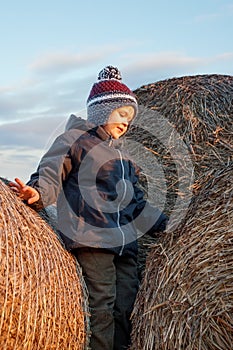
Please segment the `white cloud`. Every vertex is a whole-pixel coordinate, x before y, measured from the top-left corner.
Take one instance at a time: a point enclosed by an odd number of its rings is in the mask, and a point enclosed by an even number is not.
[[[6,123],[0,126],[0,135],[1,145],[10,149],[12,148],[25,147],[32,147],[32,149],[36,149],[47,148],[48,143],[64,130],[68,117],[53,118],[51,117],[45,118],[46,117],[37,118],[26,120],[16,122]]]
[[[208,57],[189,56],[178,52],[161,52],[161,53],[137,55],[132,56],[130,60],[132,62],[125,67],[127,78],[131,86],[139,87],[140,86],[148,83],[152,83],[156,81],[170,78],[180,76],[199,74],[222,74],[218,71],[215,71],[215,67],[217,63],[225,61],[231,66],[233,62],[233,53],[230,52]]]
[[[50,75],[52,74],[61,75],[66,74],[70,72],[84,69],[93,64],[95,65],[103,60],[108,56],[122,50],[122,47],[112,46],[101,47],[101,50],[93,48],[86,52],[81,53],[61,52],[55,52],[40,56],[40,57],[30,64],[29,68],[33,73]]]
[[[78,110],[83,109],[85,105],[85,101],[90,87],[89,77],[79,80],[78,76],[74,76],[73,79],[70,79],[59,81],[50,80],[46,81],[32,81],[31,85],[22,85],[22,88],[15,86],[1,93],[0,98],[0,123],[10,120],[21,120],[43,116],[46,117],[54,117],[63,115],[69,113],[74,113]]]
[[[38,164],[41,157],[49,148],[57,136],[64,132],[67,121],[69,116],[65,117],[55,118],[38,118],[0,125],[0,157],[2,166],[1,169],[0,177],[6,177],[13,180],[15,177],[19,177],[26,181],[31,173],[36,170]],[[80,111],[77,115],[85,118],[85,111]]]
[[[227,52],[220,54],[215,57],[214,60],[214,61],[221,62],[222,60],[227,61],[233,61],[233,52]]]
[[[50,74],[54,73],[58,74],[63,74],[75,69],[80,69],[84,67],[93,62],[95,62],[101,58],[100,54],[91,55],[75,54],[71,55],[63,53],[52,53],[41,57],[34,61],[29,67],[31,71],[41,74]]]
[[[18,146],[17,150],[13,149],[5,148],[0,146],[0,157],[2,166],[1,169],[0,177],[4,177],[10,180],[14,180],[15,177],[18,177],[25,181],[29,179],[30,174],[36,170],[38,163],[42,155],[42,150],[34,149],[31,146],[30,148]]]
[[[205,59],[198,57],[194,57],[190,56],[177,52],[160,52],[162,53],[157,53],[145,55],[134,55],[131,60],[131,64],[126,67],[127,74],[128,80],[132,86],[138,87],[145,84],[154,82],[160,80],[188,74],[195,73],[201,66],[206,64]]]
[[[177,52],[162,52],[160,53],[150,54],[146,55],[142,55],[136,56],[136,58],[135,63],[132,64],[133,68],[132,67],[133,70],[138,69],[155,69],[177,67],[186,65],[187,66],[191,66],[196,65],[201,63],[202,59],[201,59],[197,57],[190,57],[181,53]]]

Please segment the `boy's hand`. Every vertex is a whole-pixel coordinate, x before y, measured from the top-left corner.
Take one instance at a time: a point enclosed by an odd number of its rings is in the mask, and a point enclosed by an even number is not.
[[[19,179],[17,178],[15,178],[15,182],[10,182],[9,185],[14,192],[21,198],[24,200],[26,200],[28,204],[32,204],[39,200],[40,196],[37,190],[32,187],[27,185]]]

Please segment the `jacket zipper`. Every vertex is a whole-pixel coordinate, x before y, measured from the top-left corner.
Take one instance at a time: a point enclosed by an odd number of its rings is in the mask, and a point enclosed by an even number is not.
[[[124,186],[124,190],[122,198],[118,205],[117,212],[117,225],[122,235],[122,246],[119,255],[121,256],[123,252],[123,250],[125,246],[125,235],[120,225],[120,207],[122,203],[125,198],[126,194],[126,187],[125,175],[125,171],[122,156],[121,151],[117,149],[118,152],[120,156],[120,161],[122,169],[122,179]]]

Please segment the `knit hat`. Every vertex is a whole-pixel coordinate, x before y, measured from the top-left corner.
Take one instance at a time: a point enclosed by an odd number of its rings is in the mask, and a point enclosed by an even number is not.
[[[137,113],[138,107],[136,98],[132,91],[124,84],[121,81],[122,79],[120,71],[115,67],[111,66],[108,66],[101,70],[98,76],[98,81],[93,85],[87,100],[87,120],[92,123],[96,125],[105,125],[110,115],[114,110],[123,106],[132,106],[135,111],[134,118]]]

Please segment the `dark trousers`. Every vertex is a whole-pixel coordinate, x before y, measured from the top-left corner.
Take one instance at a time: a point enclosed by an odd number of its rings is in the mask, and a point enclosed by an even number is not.
[[[82,268],[83,274],[89,294],[89,303],[91,315],[91,336],[90,345],[92,350],[120,350],[127,349],[130,344],[131,323],[130,318],[138,288],[137,264],[136,259],[129,257],[117,256],[102,249],[88,248],[83,249],[77,249],[73,252]]]

